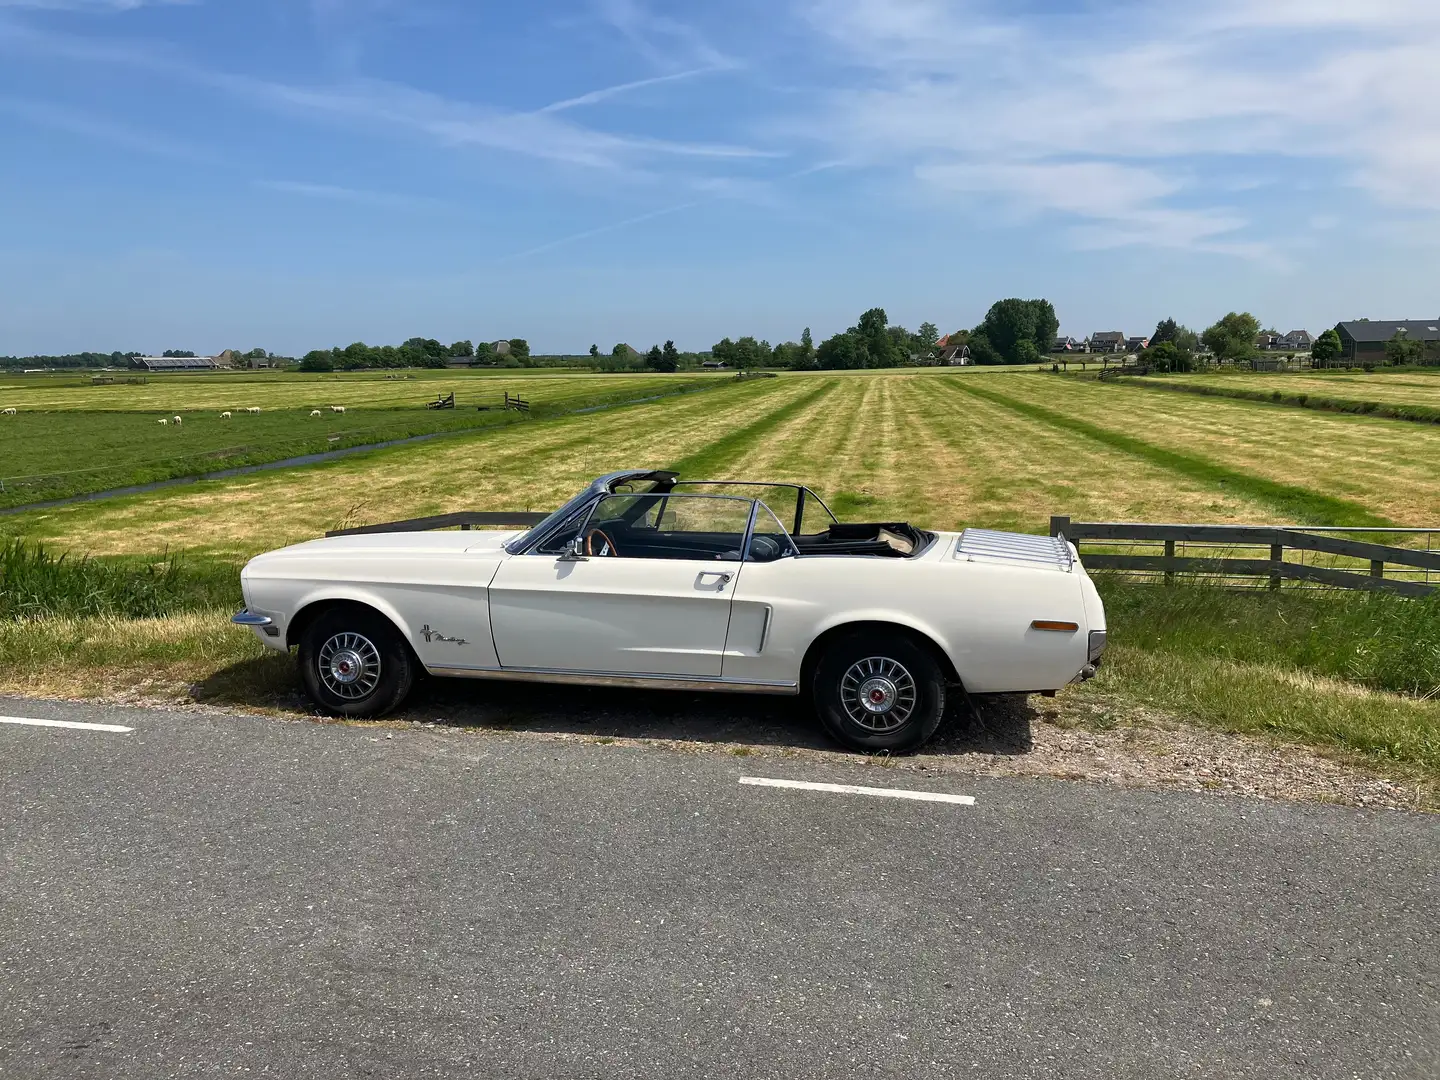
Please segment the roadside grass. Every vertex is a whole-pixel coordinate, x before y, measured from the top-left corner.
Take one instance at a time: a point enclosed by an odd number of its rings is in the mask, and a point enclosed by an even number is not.
[[[240,596],[237,568],[232,565],[166,555],[158,559],[135,558],[105,559],[47,551],[43,546],[20,540],[0,542],[0,620],[20,618],[110,616],[120,618],[142,618],[228,603],[238,608]]]
[[[1004,381],[1003,396],[1104,432],[1106,437],[1133,438],[1153,448],[1196,459],[1235,473],[1361,507],[1366,515],[1404,525],[1433,525],[1440,502],[1440,429],[1370,416],[1345,416],[1195,395],[1154,393],[1143,388],[1033,374]],[[1330,516],[1316,523],[1337,526],[1346,522]],[[981,390],[994,397],[996,384],[986,382]],[[977,384],[963,383],[973,396]],[[1267,523],[1277,523],[1273,506]],[[1352,525],[1378,524],[1351,520]]]
[[[308,387],[313,400],[297,408],[270,408],[256,416],[235,409],[229,421],[217,411],[190,411],[174,405],[162,415],[182,415],[183,424],[159,425],[160,413],[100,410],[83,407],[81,397],[72,411],[24,411],[0,421],[0,508],[15,506],[415,436],[503,427],[641,399],[727,387],[727,381],[710,376],[683,378],[578,375],[565,378],[534,379],[522,388],[532,408],[528,415],[498,408],[499,392],[493,395],[496,407],[481,411],[462,399],[454,410],[427,410],[412,382],[410,408],[347,406],[346,414],[333,414],[309,385],[286,389],[291,399]],[[425,385],[448,391],[439,381]]]
[[[1360,756],[1407,779],[1420,778],[1434,793],[1440,770],[1440,599],[1425,601],[1332,592],[1245,593],[1200,585],[1140,585],[1096,576],[1106,603],[1112,643],[1097,678],[1072,692],[1077,700],[1109,699],[1158,709],[1178,719],[1232,733],[1251,734]]]

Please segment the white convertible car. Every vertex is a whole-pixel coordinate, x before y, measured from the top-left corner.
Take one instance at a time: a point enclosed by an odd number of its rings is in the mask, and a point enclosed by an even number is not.
[[[922,746],[941,722],[948,687],[964,693],[1049,692],[1094,674],[1106,641],[1103,606],[1071,543],[1057,538],[977,530],[931,532],[903,523],[840,524],[813,491],[799,485],[682,481],[674,473],[632,470],[607,474],[526,532],[373,531],[298,544],[254,558],[242,572],[245,609],[233,618],[278,652],[295,648],[307,693],[328,713],[354,717],[379,716],[401,704],[420,670],[451,677],[811,696],[823,725],[841,744],[861,750],[903,752]]]

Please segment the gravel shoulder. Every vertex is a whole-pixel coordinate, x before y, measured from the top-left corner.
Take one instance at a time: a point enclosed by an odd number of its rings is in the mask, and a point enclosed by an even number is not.
[[[1440,809],[1440,793],[1430,778],[1397,765],[1196,726],[1179,717],[1086,689],[1065,691],[1055,698],[1009,696],[980,699],[974,712],[958,704],[935,740],[922,753],[906,757],[873,757],[840,750],[823,735],[805,707],[795,699],[456,681],[430,679],[395,717],[365,725],[383,728],[419,726],[455,728],[472,736],[573,741],[652,747],[673,752],[790,758],[854,765],[857,769],[959,775],[1040,777],[1130,788],[1187,790],[1248,799],[1321,802],[1369,808],[1433,812]],[[213,687],[115,678],[106,684],[44,696],[139,706],[257,712],[282,720],[330,723],[297,694],[283,692],[262,703],[217,698]]]

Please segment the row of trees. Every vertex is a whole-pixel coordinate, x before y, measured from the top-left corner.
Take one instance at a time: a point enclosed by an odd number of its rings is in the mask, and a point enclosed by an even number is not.
[[[300,361],[299,368],[303,371],[320,371],[404,368],[445,368],[453,359],[468,359],[477,363],[516,367],[527,366],[530,359],[528,341],[519,338],[510,340],[504,355],[497,355],[496,347],[489,342],[481,342],[478,346],[466,339],[446,346],[436,339],[415,337],[398,346],[374,346],[358,341],[348,346],[308,352]]]

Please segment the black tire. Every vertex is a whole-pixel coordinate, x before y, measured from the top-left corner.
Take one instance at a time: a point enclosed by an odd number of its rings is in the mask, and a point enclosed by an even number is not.
[[[418,667],[406,641],[388,620],[373,610],[357,605],[343,605],[326,610],[305,630],[298,649],[298,666],[306,691],[318,707],[331,715],[358,718],[379,717],[399,707],[412,689]]]
[[[866,752],[910,753],[919,749],[935,734],[944,715],[947,683],[939,663],[928,648],[903,633],[882,634],[871,631],[844,636],[829,645],[816,666],[812,686],[813,703],[822,725],[836,741],[851,749]],[[863,701],[868,698],[872,704],[867,709]]]

